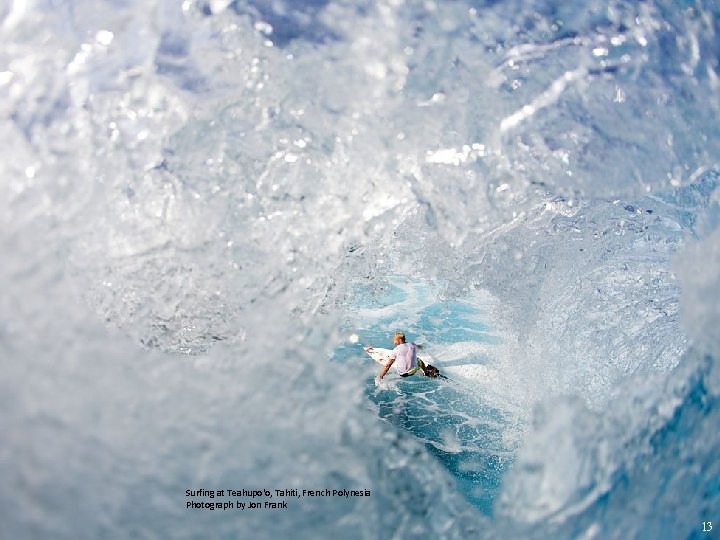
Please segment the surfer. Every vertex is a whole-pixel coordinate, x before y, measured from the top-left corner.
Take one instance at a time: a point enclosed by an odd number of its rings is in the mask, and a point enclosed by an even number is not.
[[[417,347],[415,343],[406,343],[406,339],[403,332],[396,332],[393,338],[394,348],[389,356],[389,360],[379,374],[379,379],[382,379],[387,373],[394,363],[398,374],[402,377],[407,377],[416,373],[419,369],[417,355]]]

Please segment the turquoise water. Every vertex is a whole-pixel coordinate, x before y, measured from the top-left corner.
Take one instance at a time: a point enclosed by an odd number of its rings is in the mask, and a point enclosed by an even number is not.
[[[2,124],[0,227],[0,431],[0,522],[7,538],[453,538],[707,538],[702,523],[718,523],[720,456],[720,121],[720,11],[718,1],[400,0],[175,0],[70,1],[4,3],[0,9]],[[374,495],[360,499],[301,499],[283,514],[189,513],[185,507],[185,489],[216,488],[368,488]],[[388,346],[395,330],[404,330],[453,381],[400,380],[374,385],[378,369],[360,345]],[[480,298],[456,291],[481,291],[493,300],[492,312]],[[339,320],[346,344],[337,349]]]
[[[446,367],[486,361],[472,354],[452,361],[431,357],[430,361],[451,378],[430,380],[420,376],[404,379],[397,378],[392,370],[387,381],[377,386],[374,379],[380,367],[363,352],[362,346],[392,347],[392,334],[397,330],[405,331],[409,340],[425,344],[418,356],[427,358],[428,351],[441,350],[444,345],[472,342],[491,345],[500,341],[483,320],[482,310],[468,301],[439,301],[431,286],[421,283],[402,283],[399,278],[373,295],[364,288],[357,288],[355,305],[358,318],[347,322],[345,331],[357,333],[360,342],[343,346],[336,351],[334,362],[345,362],[359,358],[366,369],[357,375],[366,378],[365,393],[370,407],[385,421],[422,441],[429,452],[453,475],[462,494],[486,515],[492,515],[492,506],[504,473],[511,464],[511,449],[505,447],[502,435],[507,423],[501,412],[488,404],[473,386],[473,381],[448,373]]]
[[[502,442],[503,419],[499,412],[484,404],[481,398],[476,399],[459,390],[453,382],[424,379],[401,381],[393,389],[377,389],[372,379],[368,378],[366,393],[378,412],[379,416],[398,428],[410,433],[422,441],[430,453],[436,457],[456,479],[458,488],[468,500],[487,515],[492,515],[492,506],[503,474],[511,464],[511,459]]]

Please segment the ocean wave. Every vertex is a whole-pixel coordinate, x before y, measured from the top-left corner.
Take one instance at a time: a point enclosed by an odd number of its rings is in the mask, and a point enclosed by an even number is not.
[[[717,6],[701,2],[490,2],[205,0],[97,3],[79,0],[59,3],[16,2],[0,7],[1,183],[0,352],[0,421],[7,451],[0,454],[0,516],[11,537],[184,536],[223,535],[349,537],[644,537],[649,533],[697,534],[718,503],[716,453],[718,327],[718,68]],[[449,403],[447,420],[463,432],[416,430],[409,417],[370,409],[360,350],[346,349],[334,363],[348,323],[358,318],[375,321],[370,337],[379,340],[390,323],[420,331],[432,354],[458,377],[458,386],[430,404]],[[369,500],[303,501],[278,519],[273,515],[189,514],[182,493],[228,480],[248,487],[372,489]],[[482,494],[467,479],[484,467],[493,472]],[[404,308],[382,305],[388,290]],[[486,436],[490,445],[465,444]]]

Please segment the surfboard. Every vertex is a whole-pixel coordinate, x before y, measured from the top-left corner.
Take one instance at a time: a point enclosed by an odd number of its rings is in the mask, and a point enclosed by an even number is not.
[[[374,361],[383,366],[385,366],[389,360],[392,350],[384,348],[376,347],[365,347],[364,350]]]
[[[379,347],[365,347],[364,349],[367,354],[376,362],[381,365],[385,366],[389,360],[392,349],[383,348]],[[421,346],[417,346],[418,351]],[[422,360],[419,356],[417,360]]]

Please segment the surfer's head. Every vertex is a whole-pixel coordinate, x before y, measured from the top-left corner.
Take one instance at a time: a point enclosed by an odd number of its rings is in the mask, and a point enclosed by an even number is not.
[[[393,341],[395,345],[398,345],[406,342],[405,334],[402,332],[396,332],[394,335]]]

